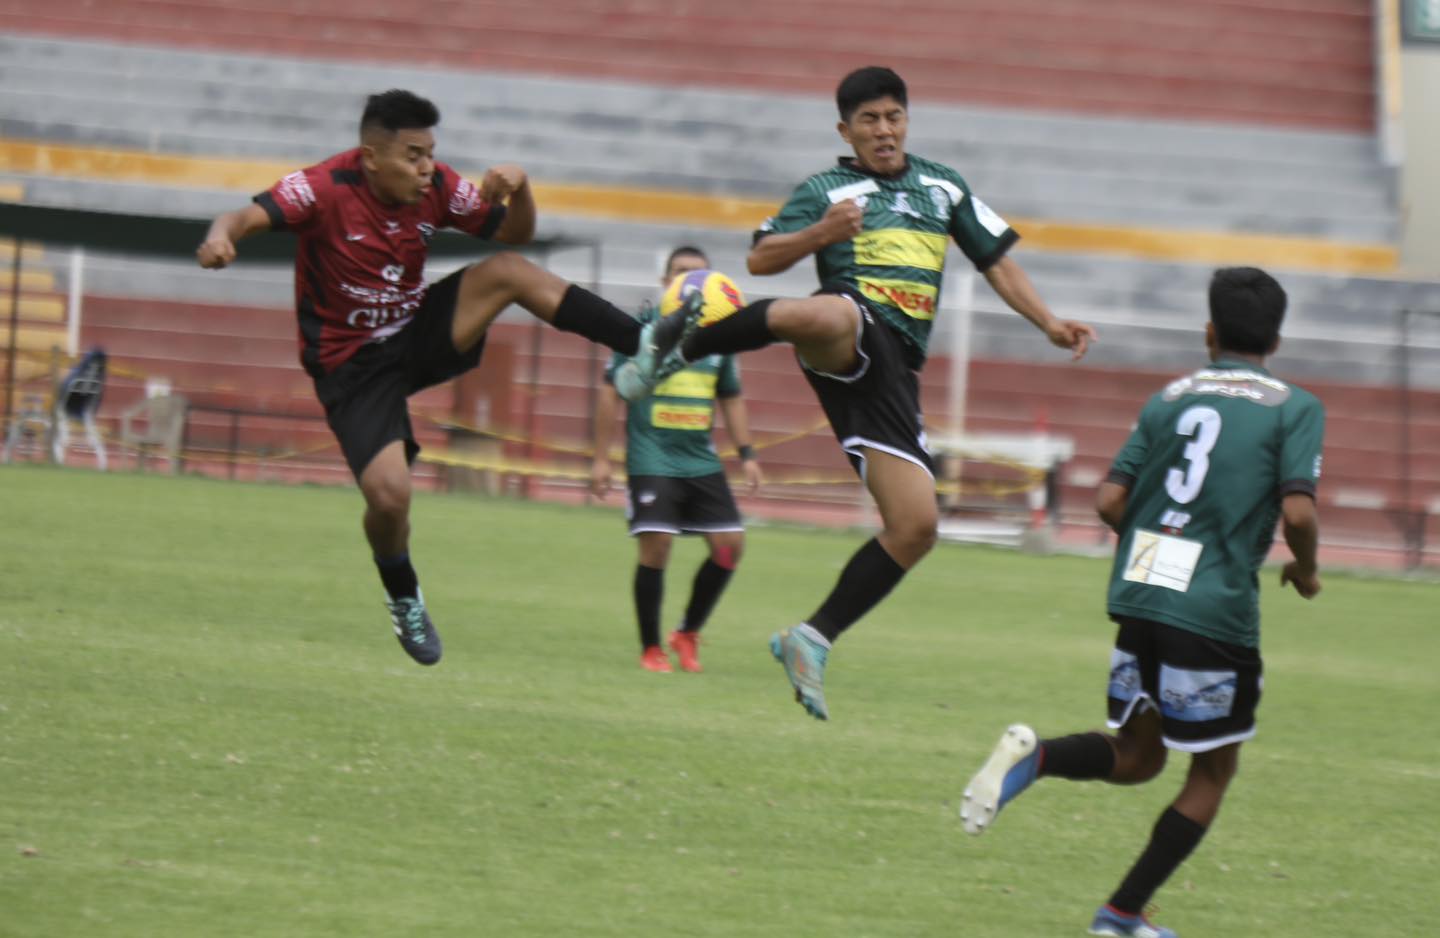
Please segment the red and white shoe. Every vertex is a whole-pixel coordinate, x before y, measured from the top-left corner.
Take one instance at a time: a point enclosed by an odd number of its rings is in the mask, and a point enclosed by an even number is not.
[[[692,673],[699,673],[703,670],[699,661],[698,650],[700,639],[698,632],[690,632],[678,630],[671,633],[668,639],[668,646],[674,650],[678,657],[681,670]]]
[[[672,667],[669,659],[663,648],[657,645],[645,648],[640,659],[640,666],[646,670],[659,673],[672,673]]]

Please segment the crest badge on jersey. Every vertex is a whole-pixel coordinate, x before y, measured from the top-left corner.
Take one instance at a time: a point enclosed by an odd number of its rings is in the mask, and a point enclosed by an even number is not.
[[[944,189],[937,186],[929,188],[929,191],[935,211],[937,217],[943,219],[947,218],[950,206],[950,198]]]

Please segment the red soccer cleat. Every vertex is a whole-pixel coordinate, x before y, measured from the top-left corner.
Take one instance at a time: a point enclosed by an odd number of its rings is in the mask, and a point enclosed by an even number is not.
[[[654,672],[663,673],[671,673],[672,669],[670,662],[663,648],[657,645],[645,648],[640,659],[640,664],[643,669]]]
[[[699,673],[703,670],[700,664],[698,653],[698,647],[700,642],[699,633],[676,630],[670,634],[667,644],[678,654],[681,670],[692,673]]]

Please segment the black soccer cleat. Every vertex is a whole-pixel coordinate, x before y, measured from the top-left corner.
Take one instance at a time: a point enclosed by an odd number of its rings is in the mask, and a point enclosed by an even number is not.
[[[442,642],[426,611],[422,594],[417,590],[417,596],[386,600],[395,633],[403,649],[417,662],[423,665],[433,665],[440,660],[442,653]]]

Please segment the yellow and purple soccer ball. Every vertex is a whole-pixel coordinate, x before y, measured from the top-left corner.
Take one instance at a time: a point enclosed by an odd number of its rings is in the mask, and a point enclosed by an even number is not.
[[[679,275],[671,282],[662,295],[659,308],[662,317],[677,311],[688,297],[698,291],[703,297],[702,314],[697,325],[704,327],[731,315],[746,305],[744,297],[737,285],[725,274],[710,270],[694,270]]]

